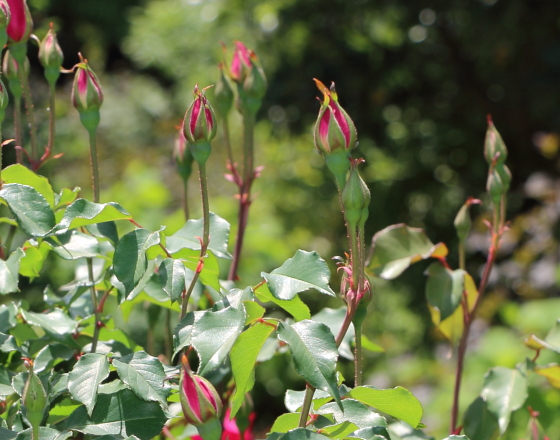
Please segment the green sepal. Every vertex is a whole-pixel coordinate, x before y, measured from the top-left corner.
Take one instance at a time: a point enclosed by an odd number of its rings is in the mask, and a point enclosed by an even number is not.
[[[337,149],[332,152],[326,155],[326,164],[330,171],[334,174],[337,184],[339,191],[341,191],[344,189],[346,182],[346,177],[347,173],[350,168],[350,163],[349,159],[350,155],[350,151],[345,149]]]
[[[221,440],[222,428],[219,418],[214,418],[203,424],[199,425],[196,427],[200,436],[201,436],[203,440]]]
[[[188,146],[190,150],[195,161],[201,166],[205,165],[205,164],[209,157],[211,153],[211,146],[210,142],[204,141],[196,143],[189,143]]]
[[[99,109],[89,109],[85,110],[79,110],[81,124],[91,133],[94,132],[97,128],[99,124],[100,120],[100,114]]]

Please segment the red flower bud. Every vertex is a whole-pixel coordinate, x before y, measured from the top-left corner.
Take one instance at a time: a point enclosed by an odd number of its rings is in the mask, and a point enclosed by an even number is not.
[[[19,78],[19,70],[20,66],[13,56],[10,50],[6,50],[4,56],[2,66],[3,77],[8,80],[9,87],[12,93],[16,99],[21,98],[23,92],[21,86]],[[24,74],[26,77],[29,73],[30,67],[26,56],[23,64]]]
[[[9,6],[6,0],[0,0],[0,49],[4,47],[6,43],[8,38],[7,31],[7,27],[9,23],[11,18],[11,14]]]
[[[255,53],[245,47],[243,43],[238,41],[234,43],[236,45],[230,71],[231,78],[236,82],[238,89],[238,99],[237,103],[239,110],[243,113],[256,114],[261,105],[267,86],[267,82],[262,68]]]
[[[338,97],[334,88],[334,82],[329,90],[320,80],[314,79],[318,88],[323,94],[323,99],[317,121],[315,127],[315,145],[322,154],[328,154],[337,149],[344,149],[348,150],[353,149],[356,145],[356,130],[353,122],[346,112],[338,103]]]
[[[58,43],[53,27],[53,23],[51,23],[49,31],[41,43],[38,56],[41,63],[45,70],[45,76],[50,84],[54,84],[60,75],[60,71],[63,61],[63,53]]]
[[[189,366],[187,358],[183,355],[182,359],[183,369],[181,374],[180,387],[180,398],[185,419],[189,423],[195,426],[201,425],[213,419],[217,418],[221,415],[222,407],[221,400],[217,392],[210,382],[203,377],[193,374]]]
[[[26,0],[7,0],[11,13],[11,17],[7,29],[8,36],[11,43],[15,43],[24,42],[28,40],[33,30],[33,21]]]
[[[232,79],[237,82],[242,82],[246,78],[248,73],[252,68],[251,56],[252,52],[248,50],[244,44],[239,41],[235,41],[235,49],[231,65],[230,72]]]
[[[204,143],[211,141],[215,137],[217,128],[215,115],[213,110],[205,96],[205,92],[209,87],[200,90],[196,84],[193,93],[195,98],[185,115],[183,128],[185,137],[191,144]]]
[[[73,86],[71,99],[73,106],[77,109],[80,114],[82,123],[88,130],[95,129],[99,123],[99,110],[103,102],[103,93],[98,78],[90,67],[86,60],[82,58],[82,62],[75,66],[76,71]]]
[[[178,167],[178,171],[183,180],[187,181],[192,173],[193,158],[189,148],[187,148],[187,141],[184,135],[183,127],[181,127],[176,138],[173,152],[173,156]]]

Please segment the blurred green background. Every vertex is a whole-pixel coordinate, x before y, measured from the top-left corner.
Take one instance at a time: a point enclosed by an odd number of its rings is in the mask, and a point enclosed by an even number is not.
[[[362,171],[373,195],[367,238],[390,224],[402,222],[425,229],[433,242],[443,241],[449,246],[451,266],[456,266],[456,241],[452,220],[468,195],[484,199],[487,168],[482,155],[487,113],[491,115],[509,150],[508,164],[514,176],[508,210],[512,223],[473,333],[465,372],[462,411],[480,391],[485,371],[493,365],[513,366],[532,354],[521,341],[532,332],[542,337],[560,316],[558,256],[560,109],[560,19],[557,2],[549,0],[104,0],[29,0],[40,39],[53,21],[69,68],[73,67],[81,51],[101,78],[105,96],[99,133],[103,201],[117,200],[147,229],[165,225],[171,233],[183,226],[181,182],[171,156],[176,130],[191,99],[194,84],[205,86],[217,81],[222,41],[230,50],[238,39],[257,52],[270,83],[257,123],[257,164],[267,167],[253,189],[257,197],[252,207],[240,275],[243,285],[257,284],[261,271],[271,271],[298,249],[317,250],[326,260],[345,252],[345,234],[334,183],[313,147],[312,130],[319,106],[312,78],[335,83],[343,106],[355,121],[360,144],[357,153],[367,159]],[[432,331],[424,296],[424,263],[419,263],[394,282],[378,282],[365,334],[385,348],[387,353],[366,355],[367,382],[380,387],[407,386],[425,405],[427,432],[440,438],[447,433],[454,365],[449,346]],[[42,171],[54,180],[54,188],[81,186],[88,195],[90,185],[87,140],[69,100],[72,74],[59,80],[57,103],[58,126],[56,151],[65,153],[61,159],[50,162]],[[262,431],[283,410],[282,395],[287,387],[301,387],[286,358],[278,357],[258,367],[255,397]],[[235,188],[225,180],[225,154],[219,133],[210,164],[211,209],[235,225],[236,213]],[[540,419],[551,438],[560,438],[560,392],[535,377],[528,404],[542,413]],[[468,269],[477,276],[485,257],[486,240],[483,208],[474,208],[475,230],[469,242]],[[31,48],[32,80],[41,140],[47,137],[46,89],[36,57],[36,48]],[[515,413],[512,430],[503,438],[523,438],[529,413],[524,408]],[[145,343],[147,320],[139,309],[128,327],[138,342]],[[54,265],[43,281],[59,286],[73,278],[70,269]],[[193,217],[201,217],[196,176],[189,191]],[[237,148],[240,137],[240,118],[233,114],[230,124]],[[324,307],[323,299],[307,294],[313,313]],[[339,308],[340,300],[328,304]]]

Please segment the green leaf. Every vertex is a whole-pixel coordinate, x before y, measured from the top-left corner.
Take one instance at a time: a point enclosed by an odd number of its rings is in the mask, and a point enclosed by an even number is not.
[[[16,438],[18,434],[18,432],[13,431],[0,426],[0,440],[12,440]]]
[[[444,267],[440,262],[435,262],[430,265],[425,273],[429,276],[426,286],[426,294],[429,304],[433,307],[439,310],[441,322],[452,315],[461,303],[464,289],[466,272],[460,269],[453,271]]]
[[[18,313],[18,309],[13,302],[10,304],[0,304],[0,332],[6,332],[12,328],[16,326],[17,322],[16,314]]]
[[[39,427],[39,436],[40,440],[65,440],[73,436],[71,431],[60,432],[54,429],[46,427]],[[19,432],[15,440],[33,440],[32,428],[30,428],[23,431]],[[1,434],[0,430],[0,439],[2,439]]]
[[[333,335],[337,335],[343,323],[346,313],[347,307],[343,306],[338,309],[324,308],[318,313],[311,318],[314,321],[323,323],[329,327]],[[350,360],[354,359],[353,353],[351,347],[351,345],[355,337],[354,325],[351,323],[345,335],[343,340],[338,349],[340,355]]]
[[[281,300],[292,300],[296,294],[310,289],[314,289],[326,295],[335,296],[335,294],[329,286],[330,276],[330,271],[326,262],[315,252],[309,252],[298,250],[294,256],[286,261],[280,268],[273,270],[270,274],[263,272],[260,275],[266,279],[271,293],[277,298]]]
[[[452,435],[448,437],[442,440],[468,440],[470,439],[466,436],[462,435]]]
[[[55,211],[74,202],[76,199],[81,189],[80,187],[74,187],[73,189],[65,188],[62,189],[59,194],[55,194],[55,205],[54,207]]]
[[[349,392],[349,396],[384,413],[408,423],[413,427],[417,427],[421,420],[423,414],[423,410],[421,404],[413,394],[405,388],[401,387],[381,390],[365,386],[361,386],[355,388]]]
[[[75,430],[92,435],[111,435],[127,437],[133,435],[137,436],[141,440],[150,440],[160,433],[167,418],[157,402],[147,402],[140,399],[130,390],[123,390],[113,394],[101,394],[90,418],[84,406],[74,411],[66,421],[62,423],[63,428]]]
[[[87,414],[91,415],[98,399],[98,388],[101,382],[107,378],[109,374],[109,364],[106,354],[90,353],[82,356],[75,365],[68,377],[68,389],[74,399],[84,404],[87,410]]]
[[[465,413],[463,424],[465,433],[469,438],[477,440],[493,440],[497,438],[499,434],[499,426],[497,420],[490,412],[485,401],[480,397],[479,397],[473,401]]]
[[[194,311],[186,314],[185,316],[173,330],[173,345],[174,347],[173,358],[185,347],[192,345],[192,336],[194,325],[197,322],[203,317],[206,312],[204,311]]]
[[[114,257],[114,269],[116,277],[124,286],[126,295],[133,291],[145,275],[148,267],[148,259],[146,253],[149,248],[159,244],[159,234],[150,231],[146,229],[137,229],[123,236],[116,246]]]
[[[215,290],[219,292],[220,290],[219,276],[220,270],[218,260],[214,254],[209,250],[203,260],[204,263],[198,279],[205,285],[212,287]],[[200,259],[200,252],[188,249],[184,249],[172,255],[176,258],[179,258],[183,261],[184,265],[194,273],[197,269]],[[188,285],[191,278],[187,272],[186,283]]]
[[[47,178],[36,174],[21,164],[14,164],[2,170],[2,181],[6,184],[20,184],[30,186],[43,196],[52,209],[55,206],[55,196],[52,188]]]
[[[245,394],[249,392],[253,387],[255,378],[254,373],[255,364],[259,353],[265,342],[275,329],[275,324],[264,322],[257,322],[251,327],[240,334],[231,350],[230,359],[236,386],[236,390],[231,401],[231,411],[230,418],[235,417],[245,398]]]
[[[23,249],[19,248],[16,251],[12,252],[6,261],[0,259],[0,294],[6,294],[19,291],[19,274],[20,262],[24,254]]]
[[[245,325],[249,325],[260,319],[264,316],[265,310],[263,307],[256,302],[252,301],[244,301],[243,304],[246,314],[246,320]]]
[[[503,367],[496,367],[489,370],[484,379],[484,384],[480,395],[486,403],[489,412],[497,419],[501,434],[505,432],[509,424],[511,412],[520,408],[525,402],[528,396],[527,387],[527,377],[517,369],[511,369]]]
[[[200,361],[198,369],[198,374],[203,375],[218,367],[226,358],[234,344],[236,340],[243,330],[245,319],[245,311],[233,307],[229,307],[219,311],[205,311],[203,315],[197,320],[192,331],[191,341],[198,354]]]
[[[290,389],[286,391],[284,402],[287,409],[291,412],[296,412],[301,411],[303,404],[306,391],[295,391]],[[316,409],[328,402],[332,400],[330,394],[322,390],[316,390],[314,394],[313,401],[313,408]]]
[[[346,421],[353,423],[360,428],[374,427],[385,428],[387,427],[387,423],[384,417],[368,409],[364,404],[352,399],[343,399],[342,404],[343,410],[334,402],[325,404],[314,412],[321,415],[332,414],[337,424]]]
[[[87,225],[86,228],[90,234],[98,238],[105,238],[109,240],[114,247],[117,244],[119,239],[117,229],[115,222],[112,221],[108,222],[104,222],[96,224]]]
[[[16,220],[20,228],[27,234],[34,237],[46,237],[55,226],[55,215],[50,205],[43,195],[38,192],[32,187],[15,183],[17,184],[5,184],[0,191],[0,196],[7,204],[12,214]]]
[[[273,296],[266,283],[258,287],[255,291],[257,298],[264,303],[271,302],[277,305],[293,316],[296,321],[301,321],[306,319],[310,319],[311,316],[310,311],[306,304],[296,295],[289,301],[277,299],[277,298]]]
[[[120,359],[114,359],[112,364],[116,369],[122,381],[129,386],[136,395],[140,398],[147,401],[157,401],[161,403],[165,409],[167,405],[167,399],[170,389],[165,383],[165,373],[162,364],[157,358],[153,357],[142,351],[124,357]]]
[[[420,430],[412,428],[411,426],[401,421],[395,423],[391,423],[388,428],[389,433],[390,432],[392,440],[434,440],[434,438],[425,434]]]
[[[362,348],[371,352],[385,352],[385,349],[381,346],[375,343],[370,340],[364,335],[362,333]]]
[[[188,220],[186,224],[181,229],[171,236],[167,238],[167,248],[170,253],[174,254],[185,248],[199,251],[201,247],[200,241],[197,237],[203,237],[203,218],[196,220]],[[228,246],[230,227],[229,223],[217,215],[211,212],[210,215],[210,241],[208,249],[218,258],[232,259],[232,257],[228,250]]]
[[[48,254],[51,249],[51,245],[43,241],[35,246],[33,246],[29,241],[24,244],[25,251],[25,255],[20,261],[19,273],[24,276],[28,277],[32,279],[38,277]]]
[[[132,219],[131,215],[117,203],[113,202],[102,204],[94,203],[84,199],[78,199],[67,208],[61,220],[57,226],[57,229],[72,229],[93,224],[119,220]]]
[[[76,230],[72,230],[67,234],[60,235],[56,238],[60,241],[60,245],[53,245],[54,252],[60,257],[67,260],[74,260],[86,257],[92,258],[98,256],[100,253],[99,243],[96,238]]]
[[[36,356],[34,362],[34,371],[38,373],[45,370],[49,370],[57,364],[62,361],[71,359],[76,351],[63,344],[56,344],[49,344],[39,351]]]
[[[556,364],[551,364],[544,366],[538,366],[534,368],[534,372],[548,379],[549,383],[556,388],[560,388],[560,366]]]
[[[434,245],[427,236],[424,230],[416,228],[411,228],[404,224],[398,224],[387,227],[374,235],[372,242],[372,250],[371,257],[368,269],[378,276],[384,279],[394,279],[412,264],[420,260],[438,256],[441,257],[447,255],[447,248],[442,244]]]
[[[325,440],[329,438],[313,431],[308,429],[302,428],[297,428],[288,432],[281,436],[278,440]]]
[[[348,437],[348,436],[359,428],[356,425],[350,422],[346,421],[344,422],[322,428],[317,431],[319,433],[327,436],[332,439],[343,439]]]
[[[159,275],[162,288],[168,294],[172,301],[178,301],[181,297],[182,293],[185,288],[185,265],[179,260],[169,258],[165,258],[159,266]]]
[[[73,320],[66,314],[60,310],[56,310],[52,312],[40,314],[21,310],[22,315],[27,323],[37,326],[43,329],[48,336],[53,340],[72,347],[81,348],[72,336],[77,327],[77,322]]]
[[[270,427],[270,432],[274,432],[285,433],[289,431],[298,427],[299,423],[300,413],[286,413],[279,416],[274,422],[271,428]]]
[[[328,392],[340,404],[340,394],[337,386],[336,373],[336,363],[338,356],[338,352],[335,340],[329,328],[324,324],[309,320],[305,320],[291,325],[280,322],[277,330],[279,338],[290,346],[296,371],[310,384],[314,387]]]

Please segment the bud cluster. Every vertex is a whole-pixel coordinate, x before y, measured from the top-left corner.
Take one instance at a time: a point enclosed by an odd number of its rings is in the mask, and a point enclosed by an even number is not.
[[[250,50],[242,43],[238,41],[235,44],[235,48],[230,70],[230,77],[236,83],[238,92],[238,107],[241,113],[247,113],[255,115],[262,103],[262,99],[265,95],[267,84],[266,77],[258,59],[254,52]]]
[[[495,206],[499,206],[502,197],[506,195],[509,189],[511,181],[511,173],[509,169],[505,164],[507,156],[507,149],[489,114],[488,119],[488,127],[485,140],[484,151],[484,155],[486,160],[489,165],[489,170],[487,184],[487,190]]]

